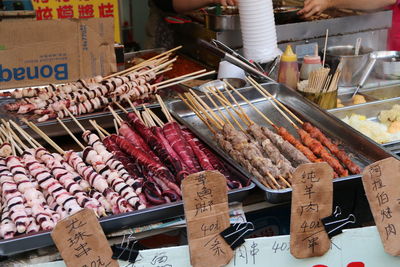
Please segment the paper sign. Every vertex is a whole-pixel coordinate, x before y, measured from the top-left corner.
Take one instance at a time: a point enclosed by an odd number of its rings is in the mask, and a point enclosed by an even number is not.
[[[58,222],[51,235],[62,257],[68,266],[73,267],[107,266],[108,267],[119,266],[117,261],[112,259],[112,251],[97,219],[94,212],[88,209],[84,209],[68,217],[62,221]]]
[[[330,240],[320,219],[330,216],[332,213],[333,191],[333,169],[326,163],[313,163],[300,165],[293,174],[293,181],[292,186],[293,190],[292,197],[291,215],[290,236],[290,251],[293,256],[300,259],[324,255],[330,248]]]
[[[399,188],[400,168],[400,161],[394,158],[388,158],[374,163],[366,167],[363,172],[362,180],[366,195],[385,250],[388,254],[395,256],[400,256],[400,192]]]
[[[79,18],[79,19],[98,18],[107,18],[109,17],[114,18],[114,37],[116,42],[120,43],[120,32],[119,17],[118,0],[55,0],[32,0],[36,15],[36,19],[39,20],[62,19]]]
[[[221,232],[230,226],[228,202],[227,194],[226,179],[223,175],[215,171],[206,171],[187,176],[182,183],[182,191],[187,228],[191,263],[194,267],[214,267],[223,266],[229,263],[233,256],[233,252],[231,248],[219,234]]]

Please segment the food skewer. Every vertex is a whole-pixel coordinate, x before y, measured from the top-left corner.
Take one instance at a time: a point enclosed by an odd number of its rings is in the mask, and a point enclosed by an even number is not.
[[[297,127],[277,106],[274,106],[297,130],[304,144],[306,144],[316,155],[320,155],[326,162],[328,162],[338,175],[343,176],[348,176],[348,171],[343,168],[343,167],[337,159],[331,155],[329,153],[323,145],[325,145],[353,174],[357,174],[361,172],[360,167],[353,162],[348,156],[345,151],[340,149],[316,127],[307,122],[305,123],[296,116],[290,110],[258,84],[254,82],[255,88],[266,97],[267,97],[263,92],[267,93],[273,98],[275,102],[280,103],[280,106],[284,108],[289,114],[301,124],[304,130]]]

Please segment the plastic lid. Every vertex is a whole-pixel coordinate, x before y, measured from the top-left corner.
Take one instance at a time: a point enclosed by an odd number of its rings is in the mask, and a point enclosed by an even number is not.
[[[312,55],[313,56],[306,55],[305,57],[304,55],[303,63],[306,64],[321,64],[321,60],[320,56]]]
[[[293,51],[291,47],[291,45],[287,45],[285,52],[283,53],[281,57],[281,61],[288,62],[298,61],[297,60],[297,56]]]

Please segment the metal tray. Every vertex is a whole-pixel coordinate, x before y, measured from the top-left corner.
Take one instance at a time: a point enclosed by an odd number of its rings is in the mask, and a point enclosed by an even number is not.
[[[361,93],[376,100],[383,100],[392,98],[396,98],[400,97],[400,83],[396,85],[388,86],[376,88],[362,90],[362,92]]]
[[[10,112],[5,110],[4,105],[16,100],[13,98],[0,98],[0,118],[7,120],[13,120],[25,129],[35,138],[40,138],[35,132],[30,130],[21,120],[23,118],[33,122],[51,137],[64,135],[65,133],[64,129],[59,124],[56,119],[51,119],[40,123],[35,120],[41,116],[30,114],[18,114],[15,112]],[[85,128],[93,130],[93,128],[89,122],[89,121],[94,119],[104,128],[108,128],[113,127],[113,117],[109,110],[100,110],[98,111],[81,115],[76,117]],[[160,94],[165,102],[177,99],[178,92],[186,91],[185,88],[178,86],[174,86],[169,89],[160,90],[159,96]],[[62,120],[73,133],[79,132],[79,129],[71,118],[67,117]],[[154,102],[145,104],[148,108],[160,107],[156,99]],[[115,110],[118,114],[122,114],[122,112],[119,108],[115,108]],[[142,106],[140,105],[136,107],[138,110],[142,110]],[[126,107],[127,111],[132,111],[132,108]]]
[[[165,204],[128,213],[108,216],[100,219],[100,223],[105,233],[110,233],[131,227],[142,226],[184,215],[183,202],[179,200],[178,202]],[[8,256],[27,251],[41,248],[52,245],[54,244],[49,231],[45,231],[43,232],[35,233],[28,235],[22,235],[8,240],[0,239],[0,256]],[[250,193],[248,192],[256,186],[247,177],[233,166],[231,162],[227,161],[220,157],[220,158],[234,178],[241,182],[243,187],[239,189],[230,190],[228,193],[228,198],[229,202],[241,202]],[[159,113],[160,111],[156,109],[154,112]]]
[[[340,146],[348,152],[356,163],[363,167],[375,161],[383,159],[392,156],[392,154],[369,139],[360,134],[355,130],[334,116],[320,109],[319,107],[292,90],[280,84],[265,84],[264,87],[272,94],[305,121],[309,122],[321,129],[327,136],[339,142]],[[263,185],[220,148],[214,140],[213,135],[198,117],[183,103],[179,101],[169,102],[169,108],[173,116],[181,123],[186,125],[211,147],[248,177],[252,179],[254,183],[264,191],[266,200],[271,203],[282,203],[290,200],[291,193],[291,189],[276,190],[268,189]],[[298,136],[294,129],[282,116],[258,91],[251,87],[241,89],[241,93],[270,118],[275,123],[288,129],[293,135]],[[248,105],[235,95],[236,99],[246,112],[255,122],[269,127],[263,119]],[[351,175],[351,176],[335,179],[334,184],[335,189],[344,186],[353,186],[351,181],[361,177],[360,175]],[[203,96],[203,99],[211,108],[212,104]]]
[[[378,115],[381,110],[386,110],[391,109],[394,104],[400,104],[400,98],[394,98],[392,99],[383,100],[352,106],[329,110],[329,112],[338,118],[343,120],[346,116],[350,116],[353,114],[357,114],[366,116],[368,120],[379,122]],[[400,151],[400,140],[396,141],[388,142],[383,144],[379,144],[365,136],[367,138],[378,145],[382,146],[393,152]]]

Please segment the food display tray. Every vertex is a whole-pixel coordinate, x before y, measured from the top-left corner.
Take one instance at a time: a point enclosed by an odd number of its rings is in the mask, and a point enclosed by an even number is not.
[[[26,119],[33,122],[45,132],[50,137],[65,135],[65,131],[57,121],[56,119],[52,119],[42,122],[37,122],[38,115],[30,114],[19,114],[5,110],[4,105],[15,101],[16,98],[0,97],[0,118],[7,120],[13,120],[35,138],[41,138],[37,134],[24,124],[20,119]],[[94,112],[77,116],[76,117],[81,124],[87,129],[93,130],[93,128],[89,121],[90,120],[95,120],[104,128],[109,128],[114,126],[113,117],[110,111],[108,110],[101,110]],[[185,88],[178,86],[174,86],[173,88],[160,90],[160,94],[165,102],[177,99],[177,92],[187,91]],[[80,130],[69,116],[68,117],[61,119],[73,133],[79,132]],[[146,107],[151,108],[159,107],[159,103],[155,99],[150,102],[145,104]],[[118,107],[114,107],[115,111],[119,114],[123,113]],[[138,105],[135,109],[142,110],[142,105]],[[126,110],[131,111],[133,110],[129,107],[125,106]],[[20,88],[4,90],[6,91],[11,91]],[[44,87],[42,86],[37,86],[37,88]]]
[[[273,83],[263,85],[268,91],[283,103],[303,120],[311,123],[323,131],[329,137],[338,142],[339,146],[345,150],[356,163],[363,167],[371,163],[388,157],[393,156],[390,152],[364,136],[331,114],[323,110],[296,92],[280,84],[274,84]],[[188,127],[206,143],[233,165],[237,167],[240,172],[252,179],[255,184],[265,191],[265,200],[271,203],[282,203],[290,200],[291,192],[291,188],[280,190],[268,189],[219,147],[213,137],[213,135],[203,122],[182,102],[178,101],[168,103],[172,115],[181,123]],[[261,95],[257,90],[251,87],[241,89],[241,93],[248,99],[277,125],[285,127],[287,130],[297,137],[295,130],[271,104],[268,100]],[[235,94],[234,95],[238,102],[253,121],[261,125],[271,128],[253,108],[243,101]],[[360,175],[353,175],[346,177],[338,178],[334,180],[334,185],[335,189],[342,186],[352,186],[352,182],[361,177]],[[203,95],[203,100],[211,107],[214,105],[207,99]]]
[[[366,103],[358,105],[340,108],[328,110],[330,111],[328,112],[340,119],[344,119],[347,116],[351,116],[352,114],[356,114],[365,116],[369,120],[379,122],[378,116],[381,110],[386,110],[391,109],[394,104],[400,104],[400,96],[399,98],[395,98]],[[396,140],[398,141],[393,141],[382,144],[375,143],[379,146],[380,145],[384,147],[393,152],[397,152],[400,151],[400,140]],[[371,142],[375,142],[367,137],[363,135],[365,139],[366,138]],[[359,132],[360,136],[363,134]]]
[[[184,215],[183,202],[179,200],[178,202],[170,203],[156,206],[123,214],[107,216],[99,220],[103,229],[106,234],[129,228],[147,225],[153,223],[174,218],[179,217]],[[23,252],[46,247],[54,244],[49,231],[41,231],[43,232],[22,235],[11,239],[0,239],[0,256],[8,256]],[[228,197],[229,203],[236,202],[241,202],[255,186],[248,177],[239,171],[237,169],[232,163],[227,161],[220,157],[220,159],[228,169],[232,177],[242,183],[243,187],[241,188],[228,191]],[[154,113],[159,113],[162,111],[155,109]]]

